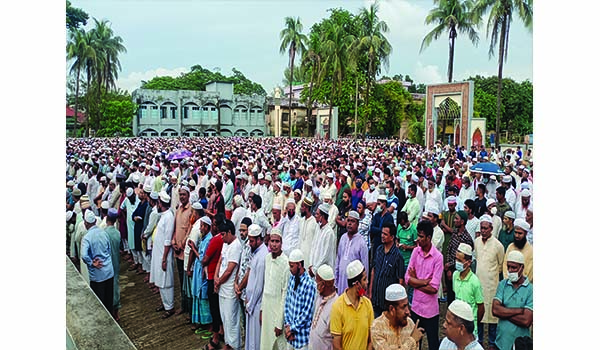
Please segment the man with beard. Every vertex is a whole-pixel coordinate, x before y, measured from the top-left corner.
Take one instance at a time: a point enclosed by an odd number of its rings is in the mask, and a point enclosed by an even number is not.
[[[300,248],[305,258],[307,258],[305,262],[307,269],[310,265],[311,247],[312,243],[315,238],[319,228],[315,218],[311,213],[311,208],[314,203],[312,199],[306,196],[302,201],[299,224]]]
[[[162,303],[156,310],[158,312],[165,311],[162,318],[168,318],[174,314],[174,279],[173,256],[171,245],[174,228],[174,217],[170,207],[170,196],[165,192],[159,193],[158,212],[160,216],[157,226],[155,236],[155,243],[152,252],[153,254],[150,278],[150,282],[155,284],[159,289],[161,297]]]
[[[423,336],[423,328],[418,327],[419,320],[416,325],[410,317],[410,312],[408,298],[405,288],[399,284],[392,284],[385,289],[385,308],[381,316],[375,319],[371,327],[371,336],[374,349],[386,349],[417,350],[419,343]]]
[[[344,290],[348,287],[347,282],[348,279],[345,273],[346,268],[351,261],[360,260],[365,267],[368,279],[369,265],[369,258],[368,249],[364,239],[358,235],[358,224],[360,217],[356,211],[350,211],[346,223],[347,232],[340,238],[337,252],[337,256],[335,266],[335,272],[336,286],[337,290]]]
[[[313,277],[320,266],[325,264],[333,267],[336,256],[336,235],[328,224],[328,220],[329,204],[323,203],[318,208],[315,213],[315,219],[318,225],[318,228],[315,235],[315,238],[312,243],[311,253],[309,261],[309,274]]]
[[[135,209],[130,215],[132,215],[134,223],[134,231],[133,242],[129,243],[133,244],[132,249],[135,256],[137,256],[137,260],[138,262],[136,266],[137,270],[137,274],[141,274],[145,272],[142,269],[142,263],[144,262],[144,258],[142,246],[142,236],[143,230],[146,224],[144,220],[146,215],[146,210],[148,206],[148,202],[147,198],[151,191],[149,187],[147,187],[142,191],[140,192],[139,199],[139,203]]]
[[[311,327],[309,345],[313,350],[327,350],[333,347],[332,342],[333,338],[330,332],[330,325],[331,309],[338,296],[335,288],[333,270],[329,265],[321,265],[315,276],[317,293],[315,305],[315,310]]]
[[[299,218],[296,214],[296,204],[292,198],[291,198],[286,201],[286,216],[281,220],[282,234],[282,247],[283,253],[288,257],[291,251],[297,248],[300,248],[299,225]]]
[[[251,218],[245,217],[241,221],[239,230],[240,234],[238,238],[242,246],[242,250],[239,267],[234,284],[234,290],[239,300],[241,308],[242,315],[245,315],[245,309],[246,289],[248,278],[248,269],[250,262],[252,250],[248,240],[249,228],[252,224]]]
[[[260,312],[262,303],[265,273],[265,258],[268,253],[267,247],[263,244],[263,240],[261,236],[262,228],[255,224],[251,224],[248,228],[248,241],[251,248],[251,255],[250,264],[248,270],[248,280],[244,302],[245,306],[246,328],[246,335],[245,342],[247,350],[256,350],[260,349],[261,337],[261,331]]]
[[[511,251],[519,251],[524,256],[525,262],[525,267],[523,271],[523,275],[528,278],[529,282],[533,284],[533,249],[527,240],[526,236],[530,226],[524,219],[516,219],[514,223],[514,242],[507,246],[503,267],[503,274],[504,278],[508,278],[507,258]]]
[[[534,208],[531,202],[531,193],[527,188],[520,193],[520,199],[517,203],[516,205],[515,212],[516,218],[518,218],[525,219],[526,217],[527,210]]]

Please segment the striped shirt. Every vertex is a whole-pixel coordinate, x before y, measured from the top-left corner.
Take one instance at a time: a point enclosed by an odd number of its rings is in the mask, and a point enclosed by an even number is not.
[[[456,257],[456,252],[458,247],[460,243],[464,243],[470,245],[473,249],[474,245],[473,240],[470,235],[467,231],[458,232],[455,228],[454,231],[449,241],[447,251],[445,263],[452,263],[452,267],[450,268],[453,272],[454,268],[454,264]]]
[[[284,324],[290,326],[290,329],[295,336],[295,339],[287,342],[295,348],[301,348],[307,345],[309,341],[310,330],[314,311],[316,291],[316,284],[313,279],[309,276],[306,270],[300,277],[300,282],[295,289],[295,276],[291,275],[288,282],[288,288],[285,301]]]
[[[391,249],[386,253],[382,244],[377,249],[373,264],[374,273],[373,280],[372,303],[382,309],[384,308],[385,296],[385,290],[390,284],[399,283],[399,280],[405,276],[405,266],[403,257],[400,251],[396,245],[393,243]]]

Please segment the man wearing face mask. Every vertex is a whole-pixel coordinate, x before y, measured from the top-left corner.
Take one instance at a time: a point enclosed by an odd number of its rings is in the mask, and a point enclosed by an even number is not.
[[[359,260],[355,260],[348,265],[346,269],[346,273],[348,280],[348,287],[336,300],[332,306],[330,324],[330,330],[333,337],[333,350],[350,349],[365,349],[370,348],[371,342],[370,329],[374,319],[374,314],[371,302],[365,295],[367,284],[367,274],[363,265]],[[346,325],[352,323],[352,328]]]
[[[528,278],[529,283],[533,283],[533,249],[526,237],[530,227],[528,223],[523,219],[516,219],[514,222],[514,239],[513,243],[509,244],[506,250],[505,261],[503,267],[503,274],[504,278],[508,278],[507,258],[511,251],[519,251],[524,256],[526,268],[523,270],[523,275]]]
[[[372,177],[368,177],[367,181],[368,185],[368,190],[363,193],[363,198],[362,198],[366,204],[368,210],[372,213],[376,210],[377,203],[379,194],[379,191],[375,190],[377,189],[375,181]]]
[[[281,221],[280,226],[282,229],[282,249],[283,253],[287,256],[295,249],[300,248],[299,220],[299,218],[296,214],[296,204],[293,198],[291,198],[286,201],[286,215]]]
[[[477,322],[483,320],[484,308],[484,301],[481,284],[478,278],[471,270],[473,258],[472,247],[464,243],[461,243],[458,248],[455,256],[456,260],[455,264],[456,270],[453,274],[453,289],[456,296],[456,300],[462,300],[470,305],[475,321],[475,325],[473,333],[476,337],[478,331],[477,326]]]
[[[512,349],[516,338],[522,336],[531,337],[530,328],[533,321],[533,287],[528,278],[524,275],[524,271],[526,264],[524,256],[518,251],[511,251],[506,257],[508,276],[498,284],[492,307],[493,315],[499,318],[497,329],[496,343],[496,347],[501,350],[507,350]]]
[[[488,215],[483,215],[480,220],[481,234],[474,242],[474,256],[476,257],[478,266],[476,274],[481,283],[484,301],[484,313],[483,318],[479,319],[477,325],[479,342],[483,345],[484,337],[484,324],[488,324],[488,344],[495,345],[496,331],[498,319],[492,315],[492,303],[499,280],[499,274],[502,268],[504,257],[504,248],[500,242],[493,235],[492,218]]]
[[[501,228],[502,228],[502,219],[497,214],[498,209],[497,209],[496,205],[496,201],[492,198],[488,198],[486,202],[487,210],[486,214],[492,218],[492,237],[493,235],[496,239],[497,238]]]
[[[401,211],[407,212],[409,221],[416,226],[421,216],[421,205],[416,197],[417,191],[417,187],[415,184],[411,184],[408,189],[408,193],[407,200]]]

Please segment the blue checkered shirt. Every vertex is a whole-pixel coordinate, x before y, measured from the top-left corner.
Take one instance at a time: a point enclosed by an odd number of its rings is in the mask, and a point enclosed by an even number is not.
[[[308,273],[305,271],[300,278],[300,282],[296,290],[294,290],[295,282],[295,278],[292,274],[288,282],[288,289],[285,302],[284,324],[289,325],[292,332],[295,336],[294,340],[287,342],[295,348],[300,348],[306,346],[309,341],[309,337],[313,314],[316,294],[316,284],[313,279],[309,277]]]

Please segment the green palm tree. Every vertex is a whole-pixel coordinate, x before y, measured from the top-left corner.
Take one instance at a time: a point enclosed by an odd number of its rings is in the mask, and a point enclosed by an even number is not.
[[[75,112],[75,118],[73,126],[73,136],[77,137],[77,118],[79,103],[79,92],[81,71],[86,68],[85,63],[88,57],[94,54],[92,48],[87,45],[88,41],[86,39],[86,32],[82,29],[74,29],[69,31],[68,35],[69,37],[66,48],[67,54],[67,61],[73,60],[70,70],[70,74],[74,74],[76,77],[76,89],[75,104],[74,108]]]
[[[386,69],[389,65],[389,57],[392,51],[392,47],[384,35],[389,29],[385,21],[380,20],[377,14],[379,10],[378,2],[371,4],[368,9],[363,7],[360,11],[358,16],[360,23],[361,34],[354,46],[356,59],[360,58],[361,55],[366,55],[368,61],[367,72],[367,78],[365,104],[368,111],[370,91],[377,75],[381,69],[381,65],[385,65]]]
[[[503,63],[507,60],[509,32],[511,23],[515,12],[523,22],[526,28],[532,30],[532,21],[533,17],[532,0],[479,0],[476,4],[474,10],[474,16],[478,22],[483,15],[489,11],[489,17],[487,25],[487,37],[491,36],[489,52],[490,59],[494,54],[496,46],[498,44],[498,82],[497,105],[496,128],[496,143],[499,144],[499,139],[501,114],[501,103],[502,81]]]
[[[299,18],[285,17],[285,28],[280,33],[281,44],[280,49],[280,53],[283,54],[287,51],[289,55],[290,61],[289,65],[290,69],[290,84],[289,107],[289,116],[288,123],[289,135],[291,138],[291,122],[292,114],[291,110],[292,106],[291,102],[292,98],[292,87],[294,68],[294,61],[296,54],[301,54],[306,50],[305,43],[307,40],[307,36],[301,33],[303,28]]]
[[[476,46],[479,40],[479,36],[475,28],[477,25],[477,21],[473,19],[471,12],[474,4],[471,0],[464,1],[456,0],[437,0],[433,2],[438,6],[430,11],[425,20],[425,25],[436,24],[432,31],[427,34],[423,40],[421,45],[420,52],[430,45],[432,41],[440,38],[443,33],[447,30],[449,35],[448,83],[452,83],[455,42],[458,33],[467,34],[471,42]]]
[[[310,78],[309,91],[306,103],[307,109],[307,114],[309,121],[309,125],[312,117],[313,95],[312,96],[313,89],[313,85],[321,83],[323,68],[322,70],[321,57],[317,45],[313,46],[309,46],[307,51],[306,51],[302,61],[302,65],[306,71],[310,71]],[[310,130],[311,127],[307,126],[307,130]],[[310,135],[310,132],[307,132],[307,135]]]
[[[351,52],[356,39],[353,35],[349,34],[340,24],[332,24],[324,33],[324,37],[322,38],[325,70],[330,75],[331,89],[329,112],[330,123],[331,123],[332,109],[336,95],[340,93],[344,79],[347,70],[353,70],[356,64],[354,57]]]

